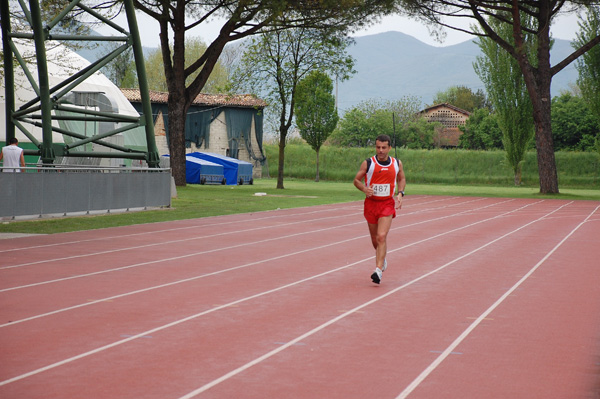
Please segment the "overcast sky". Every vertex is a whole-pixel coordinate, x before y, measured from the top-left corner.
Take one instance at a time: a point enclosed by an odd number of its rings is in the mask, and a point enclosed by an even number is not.
[[[422,23],[411,20],[405,17],[395,16],[391,16],[382,19],[380,22],[358,32],[353,36],[362,36],[390,31],[398,31],[412,36],[425,43],[435,46],[447,46],[463,42],[472,39],[473,36],[450,29],[446,29],[446,37],[443,43],[437,42],[429,33],[427,29]],[[157,22],[141,13],[137,15],[142,45],[148,47],[159,47],[159,43],[158,32],[159,28]],[[577,20],[577,16],[572,14],[567,16],[561,16],[555,23],[552,28],[553,37],[560,39],[573,40],[578,29]],[[215,21],[215,22],[203,24],[192,31],[192,35],[201,37],[205,42],[210,43],[217,35],[222,25],[222,21]],[[123,14],[116,22],[125,24],[126,19]],[[104,34],[115,34],[109,29],[99,29]],[[474,22],[470,18],[465,27]]]
[[[439,43],[429,33],[426,27],[423,23],[399,16],[391,16],[385,18],[379,23],[357,33],[355,36],[361,36],[391,31],[398,31],[413,36],[421,41],[434,46],[447,46],[463,42],[474,38],[473,36],[459,31],[449,29],[445,29],[446,37],[443,43]],[[554,38],[569,40],[573,40],[578,29],[577,20],[577,15],[573,14],[565,16],[561,16],[552,27],[552,33]],[[467,28],[476,21],[469,19],[463,22],[465,28]]]

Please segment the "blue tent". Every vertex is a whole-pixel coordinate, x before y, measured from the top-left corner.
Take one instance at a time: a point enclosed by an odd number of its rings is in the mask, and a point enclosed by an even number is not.
[[[253,184],[253,180],[252,176],[253,170],[253,166],[251,163],[217,154],[211,153],[194,152],[187,155],[222,165],[224,168],[224,174],[228,185],[243,184]]]
[[[193,184],[225,184],[226,182],[224,174],[224,168],[222,165],[187,155],[186,156],[186,183]],[[162,157],[169,158],[168,153]],[[161,165],[161,167],[169,167],[166,165]]]
[[[186,182],[192,184],[225,184],[224,169],[222,165],[187,155],[186,158]]]

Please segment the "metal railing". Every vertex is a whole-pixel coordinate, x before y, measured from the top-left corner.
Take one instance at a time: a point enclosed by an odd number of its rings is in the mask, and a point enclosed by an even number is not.
[[[0,167],[0,204],[0,218],[63,216],[79,214],[88,214],[93,211],[106,212],[171,206],[171,169],[153,168],[100,167],[55,165],[57,166],[27,166],[19,173],[3,172],[4,167]]]

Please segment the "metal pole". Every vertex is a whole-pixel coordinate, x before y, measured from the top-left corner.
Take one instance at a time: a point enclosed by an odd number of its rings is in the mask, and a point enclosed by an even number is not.
[[[394,112],[392,113],[393,119],[393,126],[394,140],[394,144],[395,156],[397,160],[397,140],[396,136],[395,119],[395,114]]]
[[[11,139],[15,137],[15,125],[11,122],[14,111],[15,104],[14,89],[14,69],[12,53],[9,42],[9,37],[11,30],[9,3],[8,1],[0,1],[0,16],[3,46],[4,64],[5,96],[5,115],[6,135],[5,139],[7,143]]]
[[[158,168],[160,160],[154,134],[154,130],[151,106],[146,73],[144,59],[139,32],[135,15],[135,11],[132,0],[125,0],[124,3],[130,31],[131,35],[133,52],[137,70],[142,106],[143,118],[140,122],[144,124],[145,128],[148,152],[146,161],[151,168]]]
[[[30,0],[30,8],[34,37],[34,41],[36,49],[36,57],[39,82],[42,124],[42,133],[43,139],[41,149],[41,159],[44,164],[54,162],[55,156],[52,144],[52,104],[50,98],[50,92],[47,62],[45,46],[45,41],[48,35],[48,31],[42,25],[41,11],[38,0]]]

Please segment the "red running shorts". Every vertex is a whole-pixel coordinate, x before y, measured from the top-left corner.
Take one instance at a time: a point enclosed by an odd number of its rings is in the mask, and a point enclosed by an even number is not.
[[[378,224],[378,218],[392,215],[394,219],[396,216],[395,204],[396,204],[395,200],[392,196],[391,198],[384,200],[375,200],[368,198],[365,199],[364,206],[364,216],[369,224]]]

